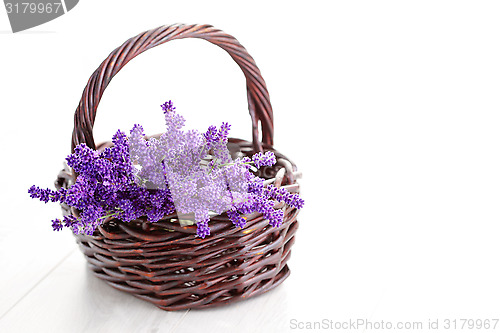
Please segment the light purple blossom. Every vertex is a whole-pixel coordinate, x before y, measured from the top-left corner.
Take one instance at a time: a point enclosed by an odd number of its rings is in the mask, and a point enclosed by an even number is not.
[[[108,218],[116,218],[129,222],[143,216],[153,223],[176,211],[179,217],[191,217],[197,225],[197,236],[203,238],[210,235],[209,223],[211,214],[221,214],[225,212],[236,227],[244,228],[247,220],[240,214],[262,213],[272,226],[277,227],[283,222],[284,212],[273,208],[276,200],[301,209],[305,202],[297,195],[271,185],[264,186],[264,180],[254,175],[250,170],[251,163],[257,168],[276,164],[275,154],[270,151],[232,160],[227,145],[230,125],[224,122],[219,128],[211,126],[202,134],[194,130],[183,131],[185,119],[176,112],[172,102],[168,101],[161,106],[165,116],[166,132],[159,137],[146,140],[142,126],[135,124],[128,138],[123,131],[117,131],[112,140],[113,146],[98,152],[81,143],[65,161],[78,175],[75,183],[67,189],[62,188],[57,191],[32,186],[28,191],[32,198],[37,198],[44,202],[60,202],[78,210],[79,216],[68,215],[52,221],[52,228],[57,231],[67,226],[75,233],[92,234]]]
[[[260,152],[253,155],[252,157],[252,161],[253,161],[256,168],[260,168],[262,166],[271,166],[275,164],[276,160],[275,156],[273,152],[267,151],[269,152],[264,153]]]

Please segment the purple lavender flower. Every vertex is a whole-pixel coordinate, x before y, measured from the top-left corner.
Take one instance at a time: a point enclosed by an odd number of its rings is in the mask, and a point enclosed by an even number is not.
[[[281,210],[276,210],[272,212],[268,217],[270,225],[274,227],[279,227],[283,221],[284,216],[284,212]]]
[[[121,211],[116,216],[122,220],[126,222],[129,222],[134,219],[137,218],[137,213],[131,200],[126,199],[122,199],[121,201],[120,199],[118,206]]]
[[[228,138],[228,134],[231,126],[229,123],[225,122],[224,121],[220,127],[218,134],[218,141],[222,143],[227,143]]]
[[[210,125],[206,133],[203,134],[204,137],[206,141],[206,143],[210,145],[211,144],[218,141],[219,139],[217,130],[216,126]]]
[[[31,198],[37,198],[46,203],[49,201],[57,201],[53,198],[57,198],[56,196],[56,192],[52,190],[48,189],[42,189],[34,185],[33,186],[32,185],[28,191],[28,194],[29,192]]]
[[[54,231],[58,231],[62,230],[63,226],[61,222],[62,221],[58,219],[54,219],[53,221],[52,219],[52,227]]]
[[[78,220],[75,216],[71,215],[65,215],[63,218],[64,227],[71,227],[76,224],[77,224]]]
[[[253,155],[252,157],[252,161],[253,161],[256,168],[260,168],[262,166],[271,166],[275,164],[276,163],[276,159],[274,153],[270,151],[269,151],[265,153],[260,152]]]
[[[210,235],[210,230],[208,224],[208,219],[206,220],[197,222],[197,236],[204,239],[206,236]]]
[[[166,102],[163,104],[161,106],[164,112],[165,113],[170,112],[176,109],[173,105],[172,101],[170,100],[167,102]]]
[[[244,157],[233,161],[227,148],[230,125],[224,122],[219,128],[211,125],[203,135],[194,130],[182,131],[186,119],[176,113],[172,101],[162,104],[166,125],[166,132],[159,137],[146,140],[143,129],[140,125],[134,125],[128,138],[120,129],[112,138],[113,146],[97,152],[82,144],[75,147],[74,153],[67,157],[67,163],[78,176],[71,188],[54,191],[33,186],[27,191],[32,198],[37,198],[44,202],[60,202],[80,211],[79,217],[67,214],[62,221],[56,219],[52,221],[53,230],[60,230],[66,226],[76,233],[92,234],[108,218],[116,218],[128,222],[144,216],[153,223],[176,211],[179,216],[192,216],[197,226],[197,237],[204,238],[210,234],[209,223],[211,213],[220,214],[225,212],[236,227],[243,228],[247,220],[241,214],[261,213],[273,227],[281,225],[285,212],[273,209],[275,201],[283,202],[292,207],[301,209],[305,202],[296,194],[289,193],[285,188],[277,188],[272,185],[264,186],[264,180],[255,176],[250,170],[250,163],[258,167],[275,165],[276,159],[273,152],[257,153],[252,158]]]
[[[262,193],[265,197],[274,199],[280,202],[284,202],[290,206],[298,209],[302,208],[304,204],[304,200],[299,197],[298,194],[293,194],[289,192],[284,188],[277,188],[271,184],[262,189]]]
[[[244,228],[244,227],[246,224],[246,219],[240,216],[236,210],[234,209],[230,209],[232,210],[227,211],[227,214],[230,219],[236,227],[240,228]]]
[[[251,193],[255,194],[257,195],[262,193],[264,186],[264,179],[257,177],[250,177],[252,178],[248,180],[248,192]]]

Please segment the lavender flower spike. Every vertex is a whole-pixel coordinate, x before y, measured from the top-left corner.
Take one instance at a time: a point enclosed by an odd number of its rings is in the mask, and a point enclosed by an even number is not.
[[[197,227],[196,235],[202,239],[210,235],[209,221],[212,214],[219,215],[226,212],[236,228],[244,228],[247,222],[244,215],[259,212],[274,227],[280,226],[284,218],[284,210],[274,209],[275,201],[283,202],[296,209],[301,209],[305,202],[295,193],[290,193],[284,188],[277,188],[271,184],[264,186],[264,179],[255,176],[249,169],[253,163],[257,168],[275,165],[276,159],[274,152],[258,153],[251,157],[241,157],[233,161],[227,147],[230,125],[224,122],[219,128],[211,125],[204,134],[194,130],[183,131],[185,119],[176,112],[172,102],[168,101],[161,105],[165,117],[166,131],[160,137],[147,140],[141,125],[135,125],[128,136],[119,129],[112,139],[113,146],[97,152],[84,144],[78,145],[72,154],[67,157],[67,163],[78,176],[71,187],[57,190],[43,189],[33,185],[28,191],[31,197],[44,202],[59,202],[79,211],[78,216],[67,215],[62,219],[52,219],[52,228],[57,231],[65,227],[71,229],[74,233],[92,235],[100,225],[112,217],[127,223],[144,216],[148,222],[154,223],[173,213],[180,215],[193,216]]]
[[[275,164],[276,162],[276,158],[273,152],[269,151],[263,154],[262,152],[257,153],[252,156],[252,161],[253,161],[256,168],[260,168],[262,166],[271,166]]]
[[[163,104],[161,106],[164,112],[165,113],[170,112],[176,109],[176,107],[174,107],[172,101],[170,100],[167,102],[166,102]]]
[[[210,235],[210,230],[208,224],[208,220],[204,220],[204,221],[197,222],[197,236],[204,239],[206,236]]]
[[[52,226],[54,231],[58,231],[62,230],[63,226],[61,222],[62,221],[58,219],[54,219],[53,221],[52,219]]]

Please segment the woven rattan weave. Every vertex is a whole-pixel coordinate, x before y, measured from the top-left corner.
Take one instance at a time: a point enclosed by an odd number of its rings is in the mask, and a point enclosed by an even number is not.
[[[285,210],[284,222],[277,228],[271,227],[261,214],[248,215],[246,227],[242,229],[236,228],[225,214],[213,217],[210,223],[211,235],[203,239],[196,237],[196,226],[181,226],[175,214],[165,217],[158,222],[150,223],[144,218],[127,223],[109,217],[92,235],[74,235],[92,271],[99,277],[115,288],[132,294],[165,310],[175,310],[215,306],[261,294],[277,286],[290,275],[287,263],[297,227],[297,210],[282,203],[275,206]],[[241,68],[246,78],[249,109],[252,121],[253,142],[230,138],[230,144],[233,155],[251,155],[258,151],[274,151],[277,158],[276,166],[259,169],[259,175],[279,187],[286,187],[288,191],[298,193],[300,188],[296,180],[301,175],[290,160],[273,148],[273,114],[266,85],[253,59],[235,38],[207,25],[172,25],[147,31],[127,41],[108,56],[89,79],[75,114],[75,124],[72,140],[72,149],[82,142],[92,148],[101,149],[110,143],[95,145],[92,131],[98,105],[104,91],[114,75],[130,60],[146,50],[171,40],[185,38],[199,38],[204,39],[226,50]],[[56,181],[56,187],[69,187],[75,179],[72,171],[66,168],[59,175]],[[70,214],[72,209],[63,205],[64,214]],[[258,138],[262,128],[262,143]]]

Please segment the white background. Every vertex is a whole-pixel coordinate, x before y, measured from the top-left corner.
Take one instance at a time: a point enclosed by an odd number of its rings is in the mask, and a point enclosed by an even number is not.
[[[368,320],[375,322],[422,321],[425,329],[429,319],[438,321],[442,332],[445,320],[500,318],[499,220],[500,214],[500,4],[495,1],[107,1],[83,0],[63,17],[27,31],[12,35],[5,10],[0,7],[0,135],[1,151],[0,204],[0,332],[198,332],[295,332],[292,322]],[[209,23],[236,37],[255,59],[267,83],[275,113],[275,147],[290,157],[303,172],[302,195],[306,201],[290,262],[291,276],[283,285],[268,294],[222,308],[202,311],[165,312],[105,285],[89,273],[69,231],[52,232],[49,220],[60,215],[59,207],[30,199],[26,190],[33,184],[49,188],[70,149],[73,114],[88,78],[111,51],[127,39],[150,28],[173,23]],[[140,122],[150,134],[161,132],[163,123],[159,105],[170,98],[187,120],[187,127],[203,130],[209,125],[230,121],[234,137],[251,139],[244,76],[224,51],[202,40],[185,40],[168,43],[141,55],[125,66],[108,87],[99,107],[95,129],[96,142],[108,139],[119,128],[126,130]]]

